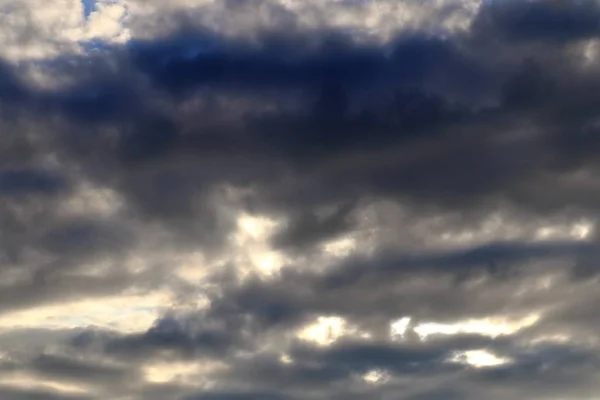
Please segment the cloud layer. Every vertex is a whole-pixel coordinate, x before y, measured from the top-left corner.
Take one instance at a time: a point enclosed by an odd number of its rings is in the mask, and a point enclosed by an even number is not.
[[[593,399],[600,391],[599,292],[597,219],[599,214],[600,87],[598,1],[348,1],[344,0],[110,1],[29,1],[0,1],[0,171],[0,397],[4,399],[179,399],[183,400],[318,399]]]

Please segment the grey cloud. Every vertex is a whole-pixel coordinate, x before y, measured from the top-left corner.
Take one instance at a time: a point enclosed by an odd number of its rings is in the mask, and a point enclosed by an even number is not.
[[[598,19],[600,15],[600,8],[597,1],[592,0],[580,1],[572,4],[557,2],[521,2],[510,0],[502,2],[491,2],[479,15],[475,22],[475,26],[480,29],[487,30],[500,35],[509,40],[524,40],[559,41],[563,42],[597,36],[599,32]]]
[[[65,357],[42,354],[34,358],[31,362],[30,367],[30,371],[37,373],[41,376],[52,377],[64,380],[82,383],[90,383],[98,385],[111,385],[122,384],[136,376],[125,369],[108,366],[96,365],[91,363]]]
[[[273,393],[257,392],[214,392],[188,396],[185,397],[184,400],[256,400],[260,399],[271,400],[280,400],[289,399],[289,397]]]
[[[199,292],[211,301],[205,310],[160,316],[147,331],[127,334],[88,328],[61,344],[71,351],[91,357],[87,360],[33,353],[23,369],[41,375],[97,384],[116,397],[214,399],[325,399],[544,398],[580,396],[598,374],[597,343],[584,345],[575,328],[592,336],[600,321],[595,309],[597,238],[542,240],[516,235],[512,239],[475,237],[465,246],[410,242],[411,234],[435,216],[454,215],[447,227],[469,230],[485,216],[500,211],[515,214],[524,226],[534,221],[598,221],[598,69],[581,55],[583,41],[597,36],[597,3],[519,2],[483,2],[469,30],[437,35],[427,29],[401,32],[387,42],[362,41],[338,29],[306,29],[280,7],[278,16],[291,18],[288,29],[276,24],[244,39],[193,24],[193,11],[174,21],[173,35],[132,40],[126,45],[107,45],[92,54],[64,55],[37,65],[68,84],[45,90],[28,81],[23,68],[3,62],[0,71],[0,104],[7,134],[0,137],[0,273],[8,277],[19,271],[19,278],[0,287],[0,310],[5,311],[164,287],[175,289],[177,256],[166,266],[161,253],[198,251],[220,265],[194,293],[177,293],[191,302]],[[237,214],[242,211],[261,214],[284,221],[266,242],[287,258],[281,273],[270,277],[242,276],[230,251]],[[425,321],[448,322],[502,315],[512,316],[540,313],[537,324],[497,340],[474,335],[421,341],[412,331],[400,342],[389,341],[389,322],[403,316],[413,316],[413,325]],[[217,385],[203,392],[176,383],[151,386],[138,375],[145,362],[221,360],[226,371],[206,373]],[[395,226],[392,213],[373,223],[377,243],[357,243],[358,249],[371,246],[369,255],[350,254],[324,263],[320,245],[333,239],[362,234],[362,213],[378,200],[404,207],[409,223]],[[291,339],[295,330],[322,315],[338,315],[374,335],[363,342],[344,339],[320,349]],[[64,207],[84,185],[109,190],[118,196],[121,206],[109,216],[87,211],[72,216]],[[482,370],[445,362],[452,352],[486,347],[513,359],[513,364]],[[391,382],[368,386],[355,377],[372,369],[383,369],[391,373]],[[565,346],[534,347],[534,339],[559,332],[572,334]],[[135,273],[125,270],[129,255],[151,258],[148,272]],[[103,276],[85,274],[98,259],[111,265]],[[5,398],[43,398],[44,394],[5,390]],[[224,2],[225,9],[248,12],[247,3]],[[105,357],[126,365],[123,369],[104,368]],[[288,351],[295,363],[281,363],[277,351]],[[441,237],[435,226],[414,237]],[[131,390],[123,380],[130,380],[140,386]],[[457,383],[443,382],[455,375]]]
[[[70,395],[62,394],[58,394],[50,392],[32,390],[20,389],[15,389],[8,387],[0,388],[0,395],[4,398],[8,400],[85,400],[92,399],[92,397],[84,396]]]
[[[24,194],[29,192],[38,193],[46,193],[51,194],[60,190],[65,186],[62,177],[53,175],[50,171],[39,171],[18,170],[14,171],[7,171],[0,176],[0,192],[5,196]]]
[[[348,259],[338,265],[330,266],[325,273],[296,270],[285,271],[279,279],[268,281],[259,279],[247,280],[243,285],[220,286],[229,289],[213,298],[212,308],[215,315],[248,315],[264,326],[294,326],[315,315],[341,315],[360,320],[385,322],[404,315],[411,315],[417,318],[439,320],[461,320],[488,315],[498,309],[498,303],[506,302],[519,291],[519,281],[534,284],[545,276],[560,273],[569,282],[569,273],[578,255],[597,252],[595,246],[564,243],[538,245],[501,244],[437,255],[410,256],[405,254],[396,256],[377,253],[377,257]],[[517,313],[534,311],[549,301],[555,302],[550,293],[532,291],[530,296],[524,296],[509,309]],[[559,259],[558,268],[553,261]]]
[[[4,312],[17,310],[41,305],[56,304],[71,301],[76,301],[82,298],[99,298],[123,293],[127,289],[135,288],[137,283],[139,289],[146,289],[148,284],[140,275],[138,281],[133,274],[120,272],[107,274],[99,277],[70,275],[61,270],[62,265],[50,265],[34,271],[29,278],[0,289],[0,309]]]

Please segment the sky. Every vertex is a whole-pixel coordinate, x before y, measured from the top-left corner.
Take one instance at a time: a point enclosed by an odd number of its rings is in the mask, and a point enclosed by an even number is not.
[[[0,0],[0,400],[600,400],[600,227],[600,2],[593,0]]]

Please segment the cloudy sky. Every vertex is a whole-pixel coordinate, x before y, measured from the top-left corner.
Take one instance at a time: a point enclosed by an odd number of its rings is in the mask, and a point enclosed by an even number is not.
[[[0,399],[9,400],[600,400],[600,227],[600,1],[585,0],[0,0]]]

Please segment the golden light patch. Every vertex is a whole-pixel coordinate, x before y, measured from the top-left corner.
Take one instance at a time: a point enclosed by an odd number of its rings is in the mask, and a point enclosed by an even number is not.
[[[538,336],[530,341],[531,344],[545,344],[549,343],[556,344],[567,344],[573,341],[575,339],[570,335],[566,334],[562,334],[556,333],[558,334],[547,334]]]
[[[569,225],[555,225],[540,227],[535,233],[535,239],[540,240],[561,240],[559,239],[568,240],[568,239],[575,240],[584,240],[588,238],[593,231],[594,226],[591,222],[585,221],[580,221]]]
[[[390,334],[393,339],[402,339],[406,333],[411,321],[411,317],[404,317],[395,321],[390,324]]]
[[[198,385],[203,386],[209,382],[202,378],[211,373],[217,372],[226,368],[226,364],[219,362],[193,362],[189,363],[183,362],[175,362],[171,363],[154,363],[143,367],[144,376],[146,381],[150,383],[160,384],[171,383],[176,383],[193,386]]]
[[[287,354],[282,354],[280,357],[280,361],[284,364],[291,364],[293,363],[293,359]]]
[[[234,260],[239,269],[242,274],[255,273],[265,276],[270,276],[279,271],[282,266],[285,262],[287,258],[282,253],[271,248],[270,242],[270,238],[279,225],[279,222],[262,216],[254,216],[243,214],[238,219],[237,224],[238,228],[233,237],[233,247],[231,251],[234,255]]]
[[[193,252],[185,256],[181,256],[178,263],[178,267],[175,273],[178,277],[190,283],[197,283],[206,278],[209,274],[209,266],[203,254],[199,252]]]
[[[108,188],[96,187],[86,183],[79,186],[70,197],[61,204],[59,211],[64,215],[88,215],[108,216],[112,215],[119,211],[123,205],[123,201],[116,191]]]
[[[582,55],[583,53],[584,66],[586,67],[595,65],[595,63],[598,59],[598,55],[600,52],[600,41],[597,39],[587,40],[583,47]]]
[[[92,299],[39,307],[8,313],[0,316],[0,329],[31,328],[54,329],[67,329],[90,326],[115,330],[126,333],[142,332],[149,328],[164,308],[171,304],[171,299],[169,293],[157,292],[152,294],[136,296],[132,295],[117,296],[105,298]]]
[[[42,379],[38,377],[33,377],[20,373],[3,373],[0,377],[0,385],[11,387],[15,389],[28,390],[44,390],[53,391],[68,395],[82,395],[89,394],[89,388],[82,385],[69,384],[55,381]]]
[[[571,237],[582,240],[583,239],[587,239],[592,232],[593,230],[593,226],[591,223],[583,222],[582,223],[578,223],[573,225],[571,228],[570,232],[569,232]]]
[[[334,343],[342,337],[346,336],[364,339],[368,339],[372,336],[367,332],[360,331],[357,327],[350,324],[344,318],[337,316],[320,316],[312,323],[305,326],[297,333],[297,337],[302,340],[314,343],[320,346],[328,346]]]
[[[467,364],[476,368],[481,368],[492,367],[506,364],[511,362],[510,358],[500,357],[485,349],[480,350],[472,350],[461,352],[457,352],[451,357],[449,361],[455,363]]]
[[[513,334],[527,327],[532,326],[539,321],[540,315],[531,315],[520,319],[510,319],[502,317],[479,319],[474,319],[448,324],[430,322],[418,324],[413,330],[424,340],[433,335],[478,334],[493,337]]]
[[[356,239],[351,237],[346,237],[338,239],[325,243],[322,247],[323,251],[329,255],[336,257],[343,257],[349,255],[356,247]]]
[[[263,240],[268,238],[274,231],[279,224],[275,221],[265,217],[243,214],[238,219],[237,223],[239,230],[237,234],[240,241],[244,242],[247,238],[251,238],[255,240]]]
[[[367,383],[372,385],[376,385],[384,383],[389,379],[389,375],[386,371],[382,370],[371,370],[362,376],[363,381]]]
[[[524,229],[520,224],[500,213],[494,213],[486,218],[479,224],[471,229],[453,230],[446,230],[441,233],[440,238],[442,243],[453,246],[469,246],[495,240],[511,240],[524,236]]]
[[[340,317],[319,317],[316,322],[305,327],[299,332],[298,337],[303,340],[315,343],[322,346],[330,345],[340,338],[343,334],[346,328],[346,321]]]
[[[269,275],[276,271],[278,271],[283,264],[283,257],[278,253],[274,251],[258,251],[250,254],[250,257],[254,266],[258,268],[259,271],[265,274]]]

